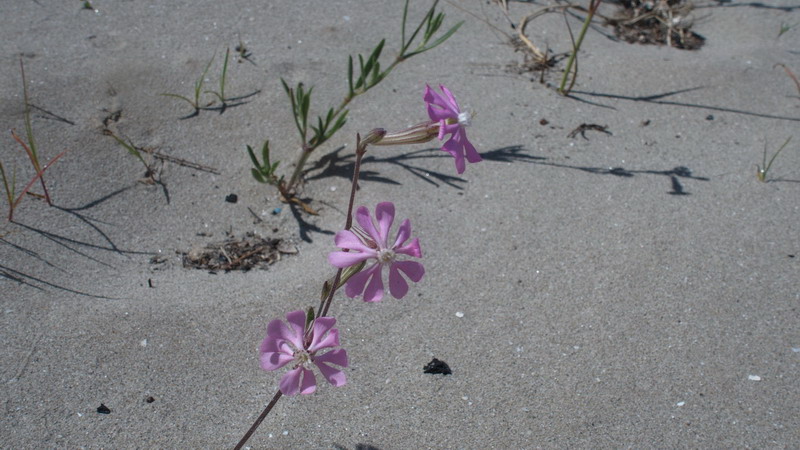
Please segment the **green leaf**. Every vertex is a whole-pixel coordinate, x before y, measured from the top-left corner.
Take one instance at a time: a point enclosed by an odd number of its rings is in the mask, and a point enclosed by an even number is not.
[[[342,127],[346,122],[346,116],[348,112],[348,110],[344,110],[339,116],[336,122],[330,130],[328,136],[327,135],[328,139],[330,137]]]
[[[354,94],[353,71],[353,62],[352,55],[349,55],[348,60],[348,81],[349,91],[348,96],[353,96]]]
[[[431,44],[420,48],[404,56],[407,58],[414,56],[434,48],[438,46],[452,36],[464,22],[462,21],[454,26],[443,35]]]
[[[306,312],[306,321],[305,325],[306,331],[310,331],[310,327],[311,327],[315,318],[314,308],[313,307],[309,307]]]
[[[262,175],[257,169],[253,168],[251,168],[251,173],[255,180],[261,183],[267,183],[267,182]]]
[[[401,44],[405,47],[406,43],[405,38],[405,31],[407,19],[408,6],[409,0],[406,0],[404,5],[402,22],[401,23]],[[401,55],[402,53],[405,49],[404,47],[401,51]]]
[[[218,96],[221,102],[225,103],[225,91],[226,77],[230,52],[230,48],[227,48],[225,57],[223,65],[222,73],[220,83],[220,92]]]
[[[264,161],[264,165],[265,167],[270,165],[269,146],[269,140],[265,140],[265,142],[262,147],[262,157]]]
[[[248,154],[253,164],[256,168],[260,168],[261,166],[254,153],[252,148],[248,145],[246,146]]]

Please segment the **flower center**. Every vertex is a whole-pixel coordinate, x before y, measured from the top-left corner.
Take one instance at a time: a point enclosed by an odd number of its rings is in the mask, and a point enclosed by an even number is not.
[[[390,263],[394,261],[396,256],[395,252],[391,249],[382,249],[378,251],[378,258],[377,258],[380,263]]]
[[[294,357],[297,364],[302,366],[303,365],[307,363],[311,360],[311,356],[309,354],[306,350],[299,350],[294,352]]]
[[[469,112],[465,111],[464,112],[460,112],[458,116],[458,122],[462,127],[466,127],[470,125],[471,123],[471,116]]]

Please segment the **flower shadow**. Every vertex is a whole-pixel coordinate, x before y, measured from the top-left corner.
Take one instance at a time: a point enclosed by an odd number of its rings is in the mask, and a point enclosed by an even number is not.
[[[371,181],[396,185],[402,185],[399,181],[380,175],[380,172],[364,167],[373,164],[391,164],[402,168],[421,180],[436,187],[446,185],[459,190],[463,190],[462,184],[468,182],[464,178],[429,169],[417,163],[424,160],[444,158],[449,160],[453,157],[437,148],[429,148],[408,152],[400,153],[384,157],[377,157],[368,153],[362,160],[360,181]],[[305,173],[320,171],[306,178],[307,181],[332,177],[351,178],[354,167],[355,154],[340,154],[346,147],[341,147],[321,158]],[[518,145],[501,148],[480,154],[485,161],[508,162],[532,162],[546,158],[523,154],[524,148]]]

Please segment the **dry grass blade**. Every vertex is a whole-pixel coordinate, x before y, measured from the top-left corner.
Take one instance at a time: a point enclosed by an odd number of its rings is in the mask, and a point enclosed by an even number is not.
[[[773,68],[778,67],[778,66],[782,67],[789,77],[793,80],[795,84],[799,94],[800,94],[800,81],[797,77],[786,65],[782,63],[778,63],[773,66]]]

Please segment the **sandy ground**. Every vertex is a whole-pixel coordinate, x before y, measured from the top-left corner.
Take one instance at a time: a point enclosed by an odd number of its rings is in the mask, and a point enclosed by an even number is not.
[[[399,218],[409,217],[422,244],[427,275],[406,298],[372,305],[338,296],[332,308],[351,360],[346,388],[320,387],[315,395],[282,399],[250,442],[253,448],[699,448],[800,448],[800,97],[778,62],[800,73],[800,26],[777,38],[781,25],[800,23],[800,2],[711,2],[694,12],[694,30],[707,40],[696,52],[616,42],[605,27],[590,29],[580,56],[580,75],[572,97],[566,99],[538,82],[538,74],[517,74],[505,67],[523,60],[488,23],[510,33],[499,6],[482,1],[458,1],[482,20],[444,3],[448,25],[464,19],[463,28],[439,48],[402,64],[378,87],[353,102],[347,125],[317,155],[338,151],[340,158],[308,173],[304,191],[320,216],[292,213],[271,188],[252,181],[244,147],[269,140],[287,175],[298,146],[279,78],[315,86],[313,107],[319,114],[344,96],[347,54],[366,52],[387,36],[387,60],[397,48],[402,4],[396,1],[91,1],[98,12],[80,9],[80,1],[23,0],[0,3],[2,164],[18,171],[18,186],[32,174],[10,132],[25,130],[18,58],[22,55],[30,87],[33,111],[33,125],[44,160],[67,148],[69,152],[45,174],[56,207],[31,197],[24,200],[0,239],[0,382],[3,414],[0,442],[2,448],[232,448],[274,394],[280,375],[259,369],[257,348],[269,320],[316,303],[322,281],[334,273],[325,259],[343,222],[355,134],[377,127],[397,129],[426,119],[421,97],[425,83],[446,85],[478,115],[468,133],[486,159],[457,178],[452,159],[431,144],[371,150],[357,204],[396,203]],[[216,274],[182,267],[180,253],[249,232],[287,240],[299,250],[266,269]],[[213,54],[218,56],[207,77],[214,88],[225,48],[242,44],[252,53],[251,62],[231,62],[227,93],[250,96],[242,105],[181,120],[192,108],[158,93],[187,93]],[[161,176],[169,191],[139,183],[143,166],[101,132],[103,120],[118,110],[114,129],[140,146],[217,169],[217,174],[166,163]],[[528,37],[558,53],[570,49],[562,16],[549,14],[528,26]],[[767,184],[755,179],[765,143],[772,152],[791,135],[793,140],[772,166]],[[421,368],[434,357],[447,361],[453,375],[425,375]],[[510,2],[510,16],[515,21],[542,5]],[[607,126],[610,135],[594,131],[571,138],[566,135],[583,123]],[[414,1],[411,15],[417,21],[429,3]],[[545,78],[556,84],[564,61]]]

